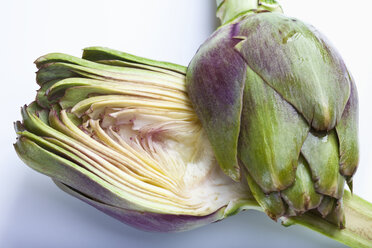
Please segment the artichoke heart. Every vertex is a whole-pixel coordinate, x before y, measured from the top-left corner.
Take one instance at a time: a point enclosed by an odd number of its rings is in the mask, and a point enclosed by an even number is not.
[[[250,198],[248,186],[245,182],[235,182],[221,171],[216,161],[208,139],[192,107],[185,90],[185,68],[177,65],[149,60],[105,48],[94,47],[85,49],[82,59],[63,54],[49,54],[41,57],[35,62],[39,69],[37,73],[37,81],[41,87],[34,102],[22,108],[23,122],[16,122],[18,138],[15,148],[24,162],[34,169],[51,177],[62,189],[87,201],[94,202],[96,207],[103,204],[109,214],[114,215],[108,208],[113,208],[152,214],[202,216],[214,214],[236,200]],[[192,228],[192,223],[168,229],[173,230]],[[207,221],[215,221],[223,215],[219,215]],[[138,227],[149,229],[148,224],[142,225]],[[127,217],[123,219],[127,222],[131,222]],[[154,227],[161,230],[165,227]]]

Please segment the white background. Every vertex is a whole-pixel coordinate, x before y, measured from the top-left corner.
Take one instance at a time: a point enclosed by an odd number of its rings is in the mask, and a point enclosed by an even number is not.
[[[62,52],[80,56],[82,47],[96,45],[105,46],[156,59],[187,65],[199,46],[213,31],[217,24],[214,14],[216,6],[214,0],[141,0],[133,1],[95,0],[87,1],[69,0],[61,1],[39,0],[32,1],[22,0],[1,1],[0,12],[0,76],[2,90],[0,90],[1,110],[0,129],[1,133],[0,198],[0,247],[194,247],[245,247],[345,247],[305,228],[294,226],[285,228],[267,218],[264,214],[253,211],[244,212],[218,223],[185,233],[169,234],[148,233],[136,230],[123,224],[57,189],[49,178],[35,172],[23,164],[17,157],[11,145],[15,140],[12,122],[20,118],[20,106],[33,100],[37,86],[35,82],[35,67],[32,62],[39,56],[51,52]],[[370,12],[372,4],[370,0],[349,1],[295,0],[282,0],[282,5],[287,15],[296,17],[312,24],[325,34],[340,52],[356,81],[359,93],[360,105],[360,138],[361,154],[360,167],[354,179],[355,193],[372,202],[372,110],[372,36],[371,32],[372,16]]]

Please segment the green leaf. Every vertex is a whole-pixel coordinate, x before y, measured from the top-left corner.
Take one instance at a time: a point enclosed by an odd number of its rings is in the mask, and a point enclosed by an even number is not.
[[[244,90],[241,126],[239,141],[239,157],[256,183],[260,186],[265,193],[284,190],[294,183],[296,175],[296,169],[301,147],[307,135],[309,128],[306,122],[301,115],[277,93],[270,87],[254,72],[248,68],[247,71],[246,82]]]
[[[335,204],[337,200],[334,198],[328,196],[324,196],[322,201],[320,205],[319,205],[317,209],[324,219],[333,209]]]
[[[163,62],[145,58],[137,56],[127,53],[103,47],[89,47],[84,49],[82,57],[84,59],[93,61],[102,60],[120,60],[126,62],[133,62],[139,64],[147,65],[151,66],[165,69],[177,72],[182,74],[186,74],[187,67],[167,62]]]
[[[339,153],[337,135],[333,129],[330,133],[310,131],[308,136],[303,145],[301,151],[306,160],[309,164],[315,186],[317,192],[323,194],[339,199],[342,197],[345,180],[343,176],[339,172]]]
[[[346,219],[345,218],[345,214],[343,206],[343,202],[342,199],[340,199],[336,201],[336,203],[333,208],[329,215],[327,215],[326,219],[330,222],[336,225],[341,229],[345,228]]]
[[[259,204],[264,210],[267,215],[271,218],[275,220],[280,217],[284,215],[285,211],[286,211],[285,206],[280,196],[280,192],[274,192],[269,194],[265,194],[261,189],[260,187],[253,179],[248,173],[246,177],[249,187],[254,197]]]
[[[41,92],[42,94],[46,92],[46,90],[49,85],[51,81],[55,82],[61,79],[72,77],[75,77],[82,76],[77,70],[73,70],[73,68],[70,68],[68,64],[62,63],[50,63],[39,69],[36,75],[36,80],[38,84],[42,87]],[[49,83],[48,86],[43,86],[46,84],[48,83]]]
[[[240,53],[252,70],[262,77],[266,83],[274,89],[300,112],[312,127],[318,130],[331,130],[339,122],[350,93],[350,82],[347,71],[342,59],[336,51],[329,45],[327,40],[315,30],[298,20],[289,18],[278,13],[261,13],[246,18],[241,24],[239,36],[246,38],[236,46],[236,50]]]
[[[35,140],[43,145],[60,152],[65,153],[62,148],[59,148],[48,142],[39,138],[33,137],[30,139],[29,135],[22,135],[22,133],[17,142],[14,146],[19,157],[28,165],[39,172],[51,177],[68,185],[107,204],[131,208],[135,207],[140,209],[140,207],[133,204],[124,199],[127,197],[125,195],[119,196],[123,193],[110,184],[95,175],[82,167],[69,160],[55,154],[43,148],[35,142]]]
[[[107,65],[125,67],[134,68],[148,70],[156,72],[159,72],[167,74],[181,78],[182,78],[186,75],[183,73],[181,73],[153,66],[142,64],[131,62],[124,61],[118,60],[97,60],[94,62]]]
[[[352,79],[351,86],[351,92],[350,97],[346,105],[342,116],[340,122],[336,125],[336,130],[339,142],[340,154],[340,170],[341,174],[345,176],[349,179],[348,182],[349,184],[351,178],[355,172],[357,168],[359,160],[358,130],[358,96],[356,87]]]
[[[287,189],[281,192],[281,195],[284,200],[289,206],[291,208],[297,213],[301,214],[311,209],[318,207],[321,202],[323,197],[315,191],[314,184],[311,177],[311,173],[308,167],[307,163],[302,156],[299,157],[296,173],[296,178],[294,184]]]
[[[65,54],[57,53],[51,53],[37,59],[35,62],[40,69],[37,73],[37,82],[41,85],[46,82],[55,79],[60,79],[80,76],[98,79],[102,78],[122,80],[127,81],[132,78],[145,81],[151,78],[158,80],[171,81],[184,87],[184,78],[182,77],[155,71],[146,70],[142,69],[127,67],[107,65],[93,62],[88,60],[79,58]]]

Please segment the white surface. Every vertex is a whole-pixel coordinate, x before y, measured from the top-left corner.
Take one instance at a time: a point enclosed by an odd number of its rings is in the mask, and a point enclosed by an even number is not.
[[[212,224],[190,232],[174,234],[145,233],[122,224],[84,203],[62,192],[46,177],[31,170],[18,159],[11,144],[16,140],[11,123],[20,118],[19,109],[23,104],[31,102],[34,98],[37,87],[34,73],[36,69],[32,63],[38,56],[51,52],[62,52],[80,56],[82,47],[96,45],[105,46],[156,59],[187,65],[199,46],[215,29],[215,4],[213,0],[165,0],[153,1],[149,0],[125,1],[104,0],[78,1],[17,0],[19,1],[2,1],[0,9],[0,44],[1,50],[0,71],[2,89],[0,93],[2,117],[0,123],[1,136],[0,197],[0,247],[195,247],[280,247],[345,247],[314,232],[298,227],[285,228],[267,218],[264,214],[252,211],[243,213],[218,223]],[[282,0],[282,5],[287,15],[297,17],[313,25],[326,34],[342,55],[356,81],[359,93],[360,105],[360,137],[361,155],[360,166],[354,180],[355,193],[372,202],[372,148],[372,45],[371,25],[372,21],[372,2],[368,0],[352,1],[316,1]]]

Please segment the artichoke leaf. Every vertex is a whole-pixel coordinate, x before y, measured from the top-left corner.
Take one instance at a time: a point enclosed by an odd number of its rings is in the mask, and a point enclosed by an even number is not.
[[[102,201],[112,205],[124,206],[129,209],[138,209],[147,210],[139,205],[128,202],[128,195],[124,195],[120,198],[120,191],[109,183],[78,165],[43,148],[34,141],[28,137],[21,134],[14,146],[16,151],[20,158],[32,168],[40,172],[75,188],[88,195],[93,195]],[[46,141],[39,141],[37,142],[42,142],[44,146],[48,146],[58,150],[64,152],[61,148],[57,148]]]
[[[247,181],[252,194],[256,200],[265,212],[269,217],[276,221],[278,218],[284,215],[286,211],[286,207],[281,197],[279,192],[273,192],[269,194],[265,194],[260,187],[253,179],[249,174],[250,173],[246,173],[246,179]]]
[[[123,208],[113,205],[107,204],[90,197],[83,193],[57,180],[53,179],[54,183],[62,190],[67,193],[81,200],[124,223],[129,225],[146,231],[169,232],[177,232],[190,230],[225,218],[225,213],[226,207],[224,207],[211,214],[204,216],[178,215],[166,214],[161,214],[150,212],[145,212]]]
[[[294,184],[281,192],[281,196],[288,205],[297,215],[302,214],[307,211],[318,207],[322,203],[323,196],[315,191],[314,184],[311,177],[311,173],[307,163],[301,154],[298,161],[298,165],[296,171],[296,178]]]
[[[158,61],[137,56],[131,54],[116,50],[108,48],[102,47],[88,47],[83,49],[83,53],[82,58],[86,60],[94,61],[107,60],[116,60],[127,63],[131,66],[135,65],[137,67],[149,70],[153,70],[163,72],[169,74],[174,75],[173,71],[181,74],[186,74],[187,67],[182,66],[177,64],[166,62]],[[122,63],[117,63],[114,65],[125,65]]]
[[[336,200],[336,202],[333,207],[332,211],[327,215],[326,220],[336,225],[341,229],[345,228],[346,219],[345,218],[345,214],[343,206],[343,199],[338,199],[340,200]]]
[[[340,56],[326,45],[324,39],[313,30],[300,21],[286,17],[278,13],[262,13],[247,17],[241,24],[239,35],[246,38],[237,45],[236,49],[252,69],[263,78],[265,82],[277,91],[283,98],[294,106],[304,117],[315,130],[332,130],[340,119],[350,94],[350,83],[346,68]]]
[[[313,180],[315,184],[315,188],[317,192],[326,195],[339,199],[342,197],[345,179],[339,172],[339,152],[337,136],[335,131],[333,130],[328,133],[326,132],[316,132],[311,130],[302,147],[301,152],[308,163],[311,171]]]
[[[136,96],[140,95],[156,99],[172,102],[183,103],[188,101],[186,94],[184,92],[177,90],[167,90],[161,87],[151,85],[138,89],[135,84],[116,82],[103,82],[102,80],[98,80],[85,78],[68,78],[59,81],[50,86],[48,93],[48,98],[52,99],[63,95],[63,97],[58,101],[62,108],[66,109],[72,107],[82,100],[86,99],[90,96],[96,95],[113,94],[120,94]]]
[[[62,79],[72,77],[79,77],[79,76],[102,80],[107,79],[112,79],[125,82],[132,81],[148,83],[156,83],[162,85],[166,84],[166,86],[171,85],[176,88],[183,90],[184,88],[184,79],[181,75],[175,76],[159,72],[127,67],[113,66],[101,64],[82,59],[72,56],[61,54],[54,54],[49,54],[39,58],[35,63],[40,67],[36,79],[39,85],[42,85],[47,82],[54,79]]]
[[[351,80],[351,92],[350,97],[347,103],[343,114],[339,123],[337,124],[336,129],[337,134],[339,143],[340,163],[340,173],[348,179],[348,183],[350,186],[351,178],[355,174],[359,160],[358,130],[358,99],[357,90],[355,84],[353,80]]]
[[[203,127],[207,134],[215,154],[217,160],[223,171],[234,180],[239,181],[240,175],[240,171],[237,160],[237,153],[238,139],[240,128],[240,118],[242,106],[242,97],[244,84],[245,70],[245,63],[240,56],[233,51],[233,48],[239,40],[233,38],[237,29],[236,25],[228,25],[216,31],[214,35],[201,46],[195,57],[191,62],[188,68],[186,81],[186,85],[190,99]],[[227,53],[221,53],[222,50]]]
[[[270,87],[253,71],[248,68],[247,71],[246,84],[244,90],[244,97],[239,144],[239,158],[243,163],[251,176],[262,189],[267,194],[272,192],[284,190],[293,184],[296,176],[297,161],[300,153],[301,147],[307,135],[309,128],[306,122],[298,112]]]
[[[331,213],[334,208],[335,205],[337,200],[334,198],[328,196],[324,196],[322,201],[320,205],[319,205],[317,209],[318,211],[322,216],[324,219],[330,213]]]

